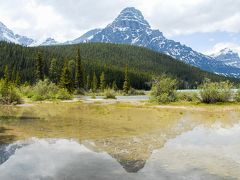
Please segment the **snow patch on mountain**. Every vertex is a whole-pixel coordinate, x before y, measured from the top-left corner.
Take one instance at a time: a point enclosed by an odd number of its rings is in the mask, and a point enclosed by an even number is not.
[[[218,61],[220,61],[229,66],[237,67],[240,68],[240,58],[238,52],[230,49],[228,48],[224,48],[226,49],[223,49],[219,52],[211,55],[212,57]]]
[[[45,46],[56,45],[60,43],[58,42],[54,39],[50,37],[51,38],[48,38],[43,42],[39,45],[41,46]]]
[[[195,51],[188,47],[178,42],[173,41],[168,39],[164,37],[163,33],[158,30],[152,29],[148,22],[146,21],[144,17],[140,11],[132,7],[123,10],[115,20],[100,31],[93,35],[89,38],[82,41],[78,41],[78,43],[83,42],[101,42],[108,43],[127,44],[139,46],[148,48],[155,51],[166,54],[183,62],[200,68],[207,71],[214,72],[218,74],[237,77],[240,77],[240,69],[226,64],[223,62],[214,60],[214,58],[210,56],[205,55]]]
[[[15,34],[1,22],[0,23],[0,41],[13,42],[11,43],[19,44],[24,46],[28,46],[32,44],[33,42],[34,44],[34,40],[31,38],[25,37],[27,36],[23,36],[16,34]]]
[[[65,43],[67,44],[76,44],[84,42],[86,42],[92,39],[94,35],[101,31],[101,29],[94,29],[92,30],[91,30],[84,34],[80,37],[72,41],[69,41]]]

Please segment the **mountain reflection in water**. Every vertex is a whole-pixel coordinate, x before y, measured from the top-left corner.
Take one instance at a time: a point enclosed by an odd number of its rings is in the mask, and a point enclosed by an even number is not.
[[[161,109],[141,106],[137,107],[126,104],[105,105],[73,103],[67,104],[57,103],[47,104],[43,103],[30,107],[1,107],[0,112],[0,179],[7,180],[31,180],[39,179],[60,180],[64,179],[71,180],[79,179],[88,180],[110,180],[115,179],[126,180],[197,179],[238,179],[240,175],[240,126],[239,122],[240,110],[207,108],[191,109]]]
[[[0,167],[0,179],[80,179],[98,179],[102,180],[113,179],[191,179],[237,179],[240,175],[240,155],[239,151],[240,147],[240,125],[237,124],[230,128],[223,128],[217,125],[211,128],[207,128],[200,126],[183,133],[172,139],[170,139],[163,145],[161,140],[159,148],[152,151],[148,157],[143,153],[141,160],[127,158],[120,155],[135,153],[130,151],[138,147],[143,151],[147,151],[151,148],[153,141],[148,141],[153,138],[156,145],[157,137],[143,137],[143,139],[135,137],[131,139],[124,139],[119,140],[115,139],[103,141],[84,141],[80,143],[74,140],[60,139],[41,139],[33,138],[27,141],[20,141],[6,147],[4,151],[12,151],[11,156]],[[112,152],[102,151],[108,148],[119,152],[111,155]],[[127,150],[128,144],[135,142],[135,147]],[[117,143],[121,146],[125,143],[125,148],[117,147]],[[15,153],[12,148],[16,149]],[[140,142],[144,143],[143,146]]]

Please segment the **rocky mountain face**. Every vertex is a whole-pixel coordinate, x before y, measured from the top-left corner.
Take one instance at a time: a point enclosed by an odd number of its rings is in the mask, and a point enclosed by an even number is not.
[[[92,39],[94,35],[101,31],[101,29],[95,29],[91,30],[84,34],[80,37],[72,41],[68,41],[67,44],[77,44],[85,42],[87,42]]]
[[[34,40],[25,36],[20,36],[22,35],[15,34],[2,23],[0,21],[0,41],[3,41],[12,42],[16,44],[19,44],[24,46],[28,46],[32,44],[33,42],[34,44]]]
[[[47,38],[47,39],[39,45],[44,46],[56,45],[60,43],[55,40],[56,39],[51,38]]]
[[[237,68],[224,63],[225,62],[215,60],[215,58],[202,54],[191,49],[191,48],[181,44],[181,43],[170,40],[164,37],[163,33],[158,30],[152,29],[148,22],[146,21],[144,17],[140,11],[134,8],[125,8],[115,20],[102,30],[98,31],[94,34],[90,33],[92,35],[85,38],[80,36],[81,41],[76,42],[78,43],[83,42],[99,42],[110,43],[127,44],[145,47],[161,53],[163,53],[173,57],[186,63],[200,68],[208,71],[223,75],[238,77],[240,76],[240,69]]]
[[[225,63],[226,65],[240,68],[240,58],[238,52],[235,51],[227,48],[224,49],[219,52],[215,54],[212,54],[211,56],[218,61]]]
[[[14,32],[7,27],[1,22],[0,23],[0,41],[4,41],[13,43],[25,46],[43,46],[54,45],[61,44],[52,38],[48,38],[44,41],[38,41],[28,37],[19,35],[18,34],[14,34]]]
[[[0,24],[0,40],[12,42],[26,46],[50,45],[65,44],[77,44],[87,42],[99,42],[108,43],[127,44],[145,47],[158,52],[166,54],[186,63],[202,69],[208,71],[223,75],[236,77],[240,77],[240,66],[233,63],[236,62],[235,56],[233,60],[232,57],[228,56],[228,60],[223,61],[223,57],[207,56],[195,51],[191,48],[180,43],[168,39],[164,37],[163,33],[158,30],[151,28],[150,24],[146,21],[144,17],[140,11],[132,7],[123,10],[114,21],[102,29],[94,29],[86,33],[82,36],[74,40],[63,43],[57,43],[53,38],[48,38],[45,42],[41,43],[37,43],[32,39],[22,36],[14,35],[12,31],[8,29],[2,24]]]

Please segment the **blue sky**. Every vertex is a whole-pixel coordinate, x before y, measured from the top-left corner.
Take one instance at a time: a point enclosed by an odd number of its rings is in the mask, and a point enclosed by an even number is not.
[[[206,32],[204,33],[198,32],[190,34],[186,34],[174,35],[170,37],[169,38],[187,45],[200,52],[203,52],[207,54],[215,53],[220,50],[226,47],[236,49],[236,47],[238,52],[238,50],[240,42],[240,33],[231,32],[226,32],[216,31],[212,32]]]
[[[44,39],[51,37],[61,42],[74,39],[80,36],[84,33],[94,28],[102,28],[113,21],[122,9],[131,6],[141,10],[146,19],[154,29],[158,29],[163,32],[165,36],[178,41],[191,47],[194,49],[204,53],[211,53],[226,47],[232,48],[240,52],[240,0],[148,0],[106,0],[102,1],[92,0],[9,0],[0,0],[0,21],[6,25],[16,33],[23,35],[29,36],[35,39]]]

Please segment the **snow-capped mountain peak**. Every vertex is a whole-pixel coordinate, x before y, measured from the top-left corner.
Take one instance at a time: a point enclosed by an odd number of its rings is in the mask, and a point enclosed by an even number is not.
[[[238,52],[228,48],[226,48],[219,51],[219,52],[212,55],[210,55],[218,61],[225,63],[226,65],[240,68],[240,58]]]
[[[88,42],[89,40],[93,38],[93,36],[102,30],[103,29],[97,29],[99,28],[91,30],[84,34],[80,37],[76,39],[75,39],[72,41],[65,42],[65,44],[76,44],[84,42]]]
[[[170,40],[164,37],[162,32],[158,30],[151,29],[151,27],[144,17],[140,11],[132,7],[123,9],[115,20],[100,31],[99,31],[86,40],[81,42],[101,42],[108,43],[127,44],[145,47],[158,52],[166,54],[182,61],[186,63],[200,68],[205,70],[219,74],[233,76],[240,76],[240,69],[227,65],[222,62],[218,61],[214,61],[214,57],[207,56],[193,50],[191,48],[181,44],[181,43]]]
[[[6,25],[1,22],[0,23],[0,30],[4,31],[3,30],[9,31],[13,32],[7,28]]]
[[[17,43],[17,39],[16,41],[15,36],[13,32],[9,29],[1,22],[0,23],[0,40],[3,41],[12,42]]]
[[[11,30],[5,25],[1,22],[0,23],[0,41],[13,42],[11,43],[19,44],[24,46],[28,46],[34,42],[34,40],[25,36],[17,35],[19,34],[14,34],[12,30]]]
[[[56,45],[60,43],[58,42],[54,39],[50,37],[46,39],[46,40],[39,45],[43,46]]]
[[[122,10],[118,17],[113,21],[114,22],[108,25],[114,27],[124,28],[128,27],[134,29],[145,28],[143,29],[150,28],[150,27],[149,23],[145,20],[143,15],[142,15],[141,11],[138,10],[133,7],[128,7],[130,8],[124,8],[126,9]]]
[[[238,52],[233,50],[229,48],[225,48],[216,53],[211,55],[211,56],[216,57],[222,55],[229,55],[238,56]]]

